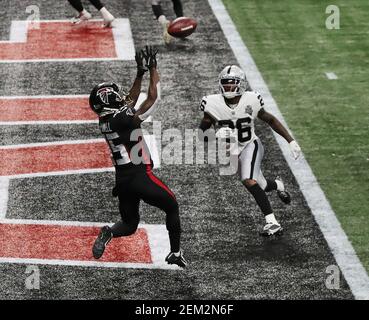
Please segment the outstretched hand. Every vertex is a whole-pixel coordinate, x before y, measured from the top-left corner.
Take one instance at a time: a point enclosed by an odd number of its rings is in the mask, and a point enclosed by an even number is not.
[[[144,56],[142,50],[138,51],[136,51],[135,58],[137,66],[137,75],[139,76],[143,76],[148,70],[149,69],[145,66],[144,65]]]
[[[146,66],[148,69],[152,68],[156,68],[157,64],[156,56],[158,52],[158,49],[153,47],[154,46],[147,46],[146,44],[145,49],[141,50],[141,52],[146,62]]]

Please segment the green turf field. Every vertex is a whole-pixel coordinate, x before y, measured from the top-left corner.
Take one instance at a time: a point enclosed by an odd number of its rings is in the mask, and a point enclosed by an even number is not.
[[[364,266],[369,270],[369,115],[368,107],[369,99],[368,71],[369,67],[369,2],[365,0],[346,1],[288,0],[279,1],[269,0],[224,0],[225,4],[290,127],[301,146],[305,155]],[[326,30],[325,23],[328,14],[324,13],[329,4],[336,4],[340,9],[340,30]],[[324,72],[333,72],[338,76],[338,80],[328,80]]]

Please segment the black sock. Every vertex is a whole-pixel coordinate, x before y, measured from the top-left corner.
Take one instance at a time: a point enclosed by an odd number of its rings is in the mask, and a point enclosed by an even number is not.
[[[264,192],[269,192],[275,190],[277,190],[277,185],[275,180],[268,180],[267,178],[266,182],[267,180],[267,185],[264,190],[266,191]]]
[[[118,221],[120,222],[115,223],[111,228],[113,235],[114,239],[116,237],[128,236],[134,234],[137,229],[137,227],[138,223],[133,223],[127,224],[129,223],[125,223],[122,221]]]
[[[82,12],[83,10],[83,6],[80,0],[68,0],[70,4],[73,8],[79,12]]]
[[[176,231],[169,231],[169,236],[170,242],[171,252],[179,252],[180,248],[180,232]]]
[[[268,198],[264,190],[257,184],[247,188],[251,194],[252,194],[256,201],[262,212],[265,216],[272,213],[273,212]]]
[[[163,11],[161,5],[159,4],[157,5],[152,5],[152,9],[154,14],[157,20],[162,14],[163,16]]]
[[[173,4],[173,6],[175,13],[177,17],[182,17],[183,15],[183,10],[181,0],[172,0]]]
[[[102,9],[101,8],[105,7],[104,6],[100,1],[101,0],[89,0],[98,11]]]

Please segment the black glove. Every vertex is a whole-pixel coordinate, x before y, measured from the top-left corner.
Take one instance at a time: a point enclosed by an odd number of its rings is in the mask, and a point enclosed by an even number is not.
[[[148,69],[147,67],[143,65],[143,60],[144,58],[142,50],[140,51],[136,51],[135,58],[137,66],[137,76],[141,77],[142,76],[148,71]]]
[[[146,66],[149,70],[151,68],[156,68],[157,64],[156,56],[158,52],[158,49],[157,49],[152,46],[145,46],[145,49],[141,50],[142,54],[146,61]]]

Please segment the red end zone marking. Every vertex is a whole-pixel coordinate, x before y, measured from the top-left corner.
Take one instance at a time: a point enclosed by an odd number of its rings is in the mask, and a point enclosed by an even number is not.
[[[22,174],[44,172],[62,171],[84,169],[108,168],[112,166],[110,155],[106,142],[96,142],[92,143],[65,144],[57,145],[52,145],[32,147],[13,148],[0,148],[0,157],[1,161],[0,172],[0,176],[17,175]]]
[[[8,122],[15,121],[51,121],[96,120],[96,116],[89,107],[87,98],[73,97],[67,97],[65,98],[16,98],[12,99],[0,98],[0,121]]]
[[[0,258],[38,259],[48,259],[65,260],[88,261],[115,262],[138,263],[152,263],[149,241],[147,233],[145,229],[139,228],[134,235],[128,237],[116,238],[112,239],[101,259],[95,260],[92,255],[92,246],[99,232],[100,228],[96,227],[51,225],[21,224],[0,224]]]
[[[117,58],[112,28],[102,28],[101,22],[89,22],[83,26],[75,26],[69,22],[39,22],[40,29],[28,29],[26,43],[0,43],[0,60],[19,60],[42,59],[61,59],[84,58]]]

